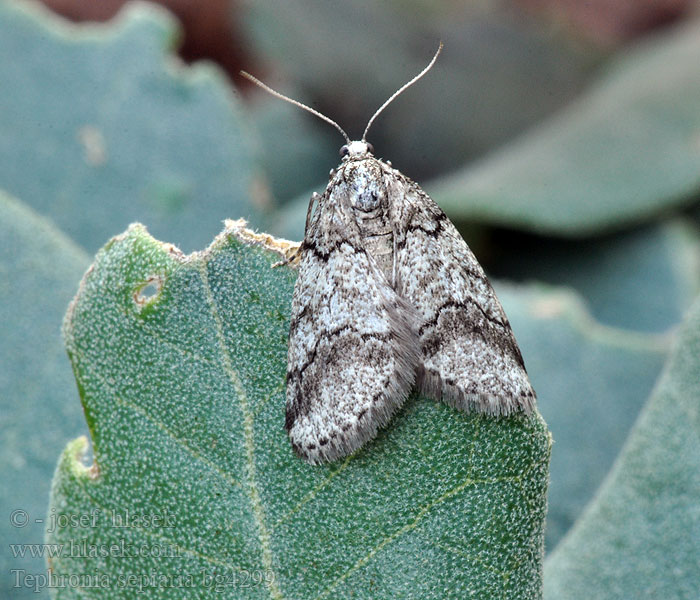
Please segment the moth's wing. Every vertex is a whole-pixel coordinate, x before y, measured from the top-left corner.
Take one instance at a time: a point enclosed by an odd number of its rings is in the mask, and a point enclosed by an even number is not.
[[[312,464],[333,460],[351,453],[376,435],[378,428],[386,425],[410,392],[420,360],[418,342],[413,326],[415,315],[413,309],[396,294],[362,246],[357,225],[344,210],[342,193],[333,192],[322,199],[307,229],[293,299],[288,353],[286,426],[294,451]]]
[[[454,226],[434,201],[413,182],[400,175],[388,179],[391,196],[400,199],[392,204],[396,250],[395,259],[396,289],[418,312],[418,331],[422,355],[416,383],[424,394],[464,411],[476,411],[494,415],[508,415],[518,410],[531,411],[535,403],[535,395],[526,372],[522,356],[505,313],[480,265]]]

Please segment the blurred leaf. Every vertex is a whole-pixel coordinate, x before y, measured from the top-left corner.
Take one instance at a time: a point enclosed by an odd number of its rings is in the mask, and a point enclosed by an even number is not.
[[[608,479],[575,527],[546,563],[546,597],[555,600],[593,598],[602,600],[636,598],[697,599],[700,595],[700,469],[700,300],[690,311],[673,352],[655,391],[636,424]],[[597,423],[587,417],[586,426],[596,427]]]
[[[610,65],[606,75],[577,101],[548,121],[477,164],[428,186],[434,197],[448,213],[560,236],[577,236],[620,227],[647,219],[673,207],[686,205],[696,198],[700,181],[700,21],[694,21],[640,45]]]
[[[239,586],[222,584],[226,597],[387,598],[541,597],[540,575],[550,437],[539,416],[499,419],[461,414],[440,403],[413,398],[380,436],[345,462],[313,468],[294,456],[283,429],[284,377],[290,302],[295,273],[287,268],[270,269],[280,255],[261,247],[266,238],[241,231],[239,222],[232,223],[207,251],[187,257],[151,238],[140,225],[108,243],[97,257],[65,319],[65,334],[94,446],[95,465],[88,469],[79,460],[86,440],[77,440],[64,451],[54,479],[51,506],[58,514],[100,514],[100,525],[88,528],[63,528],[47,538],[51,543],[85,542],[99,547],[122,542],[177,551],[175,557],[155,558],[145,551],[130,561],[106,556],[97,569],[118,583],[117,577],[152,573],[195,578],[197,597],[221,597],[213,589],[200,587],[204,577],[238,578]],[[111,516],[130,514],[171,516],[172,528],[143,527],[120,530],[109,525]],[[92,560],[63,556],[51,562],[57,576],[96,570]],[[275,577],[270,586],[239,587],[245,570]],[[148,590],[148,597],[191,598],[192,589]],[[141,597],[134,588],[119,590],[119,598]],[[79,596],[78,590],[67,590],[63,597]]]
[[[700,238],[697,227],[691,220],[673,220],[613,235],[580,241],[537,239],[528,243],[527,252],[510,252],[500,260],[498,268],[499,276],[521,280],[536,280],[574,288],[585,298],[594,317],[607,325],[640,331],[662,332],[678,324],[700,290]]]
[[[130,5],[113,25],[72,26],[28,3],[0,2],[0,56],[0,67],[0,184],[54,221],[85,248],[96,249],[107,238],[137,218],[149,224],[153,231],[189,249],[203,246],[220,227],[221,220],[229,214],[246,215],[261,226],[261,205],[251,205],[251,195],[262,199],[244,116],[226,81],[217,70],[207,66],[183,67],[168,50],[176,35],[176,25],[163,10],[147,4]]]
[[[89,264],[89,258],[50,224],[19,202],[0,192],[0,328],[2,332],[0,348],[0,462],[0,536],[3,541],[0,551],[0,596],[6,598],[28,598],[49,597],[45,589],[38,595],[22,584],[29,579],[19,575],[20,588],[12,570],[23,570],[30,576],[47,574],[44,558],[14,558],[9,544],[42,544],[44,525],[35,521],[45,519],[51,478],[56,464],[56,457],[68,440],[85,431],[85,422],[79,405],[75,400],[75,383],[60,335],[59,325],[66,306],[75,290],[75,284]],[[14,511],[24,511],[28,517],[26,526],[12,526],[11,516]]]
[[[182,46],[177,50],[187,63],[204,58],[212,60],[221,66],[231,75],[237,74],[240,69],[241,56],[245,51],[233,34],[235,23],[231,23],[231,0],[200,0],[193,2],[178,0],[156,0],[155,3],[163,5],[176,16],[183,29]],[[101,0],[97,2],[86,2],[82,0],[40,0],[53,11],[75,21],[106,21],[112,19],[129,0]]]
[[[323,182],[302,192],[297,196],[286,203],[277,213],[275,218],[270,220],[270,231],[275,235],[294,240],[301,240],[304,238],[307,209],[312,195],[315,192],[322,194],[325,190],[327,182]]]
[[[320,180],[331,168],[336,167],[340,160],[338,151],[342,140],[335,131],[321,121],[316,122],[307,118],[306,113],[297,107],[270,96],[264,92],[260,92],[258,102],[252,105],[249,111],[250,117],[258,132],[258,139],[262,148],[261,159],[271,187],[272,194],[276,201],[284,203],[304,193]],[[286,90],[279,90],[300,101],[304,101],[300,94]],[[280,212],[278,209],[270,218],[278,221]],[[302,211],[302,220],[307,212],[305,206]]]
[[[572,525],[603,480],[618,454],[645,399],[651,391],[666,356],[667,338],[604,327],[594,321],[576,295],[564,290],[537,285],[512,287],[501,284],[496,287],[520,345],[532,383],[538,394],[538,409],[546,420],[554,439],[550,471],[549,505],[546,532],[546,549],[551,550]]]
[[[490,3],[429,3],[420,8],[404,1],[375,3],[357,0],[288,0],[284,2],[268,3],[245,0],[236,4],[253,47],[274,69],[274,76],[262,77],[274,88],[284,87],[277,77],[303,89],[315,108],[337,121],[353,139],[359,138],[370,117],[391,94],[425,67],[442,39],[446,46],[436,66],[425,79],[398,98],[373,126],[369,137],[379,155],[391,160],[402,172],[419,180],[436,173],[446,172],[509,138],[562,105],[575,94],[592,58],[574,50],[562,36],[554,37],[516,11]]]

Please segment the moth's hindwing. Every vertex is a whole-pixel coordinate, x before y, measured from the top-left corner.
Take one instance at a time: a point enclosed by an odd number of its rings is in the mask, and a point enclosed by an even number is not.
[[[347,211],[347,198],[342,198],[344,191],[329,186],[307,227],[293,300],[288,354],[286,428],[295,451],[310,463],[329,461],[351,453],[376,435],[378,428],[386,425],[408,395],[414,382],[416,366],[420,360],[414,328],[415,312],[388,284],[364,248],[358,227]]]
[[[396,291],[417,310],[421,359],[416,382],[424,394],[464,411],[476,411],[494,415],[508,415],[519,410],[532,411],[535,401],[535,395],[526,372],[522,356],[505,313],[480,265],[454,226],[435,202],[412,181],[386,166],[393,174],[385,178],[392,202],[391,207],[396,242],[395,271],[398,275]]]

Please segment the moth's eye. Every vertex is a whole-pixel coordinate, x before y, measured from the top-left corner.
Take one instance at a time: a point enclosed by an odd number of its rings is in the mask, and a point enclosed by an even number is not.
[[[366,143],[367,149],[369,153],[374,154],[374,148],[372,144],[370,143]]]
[[[347,145],[343,145],[340,149],[339,153],[340,153],[341,158],[347,156],[349,153],[349,149]]]

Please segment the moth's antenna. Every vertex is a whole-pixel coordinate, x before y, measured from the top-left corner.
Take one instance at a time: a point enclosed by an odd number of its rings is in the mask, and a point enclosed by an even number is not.
[[[387,99],[384,103],[374,114],[369,121],[363,134],[361,141],[366,142],[366,136],[372,124],[376,118],[396,97],[421,78],[432,68],[443,48],[443,44],[441,40],[438,49],[431,61],[419,74],[406,83]]]
[[[274,96],[305,110],[334,126],[343,136],[348,144],[352,143],[349,137],[341,127],[336,122],[310,107],[300,102],[286,96],[274,90],[250,74],[245,71],[240,71],[241,75]]]

